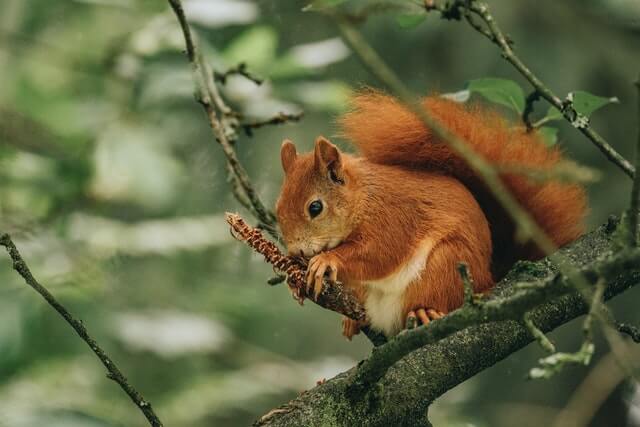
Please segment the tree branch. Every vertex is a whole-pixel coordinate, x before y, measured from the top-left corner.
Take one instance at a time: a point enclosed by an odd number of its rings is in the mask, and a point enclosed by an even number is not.
[[[188,24],[182,4],[180,0],[168,0],[168,1],[178,20],[184,36],[187,57],[192,67],[193,76],[196,88],[196,96],[206,113],[213,132],[225,155],[232,183],[232,190],[238,201],[252,213],[259,221],[261,228],[265,229],[275,238],[279,240],[281,236],[277,233],[275,216],[263,203],[253,185],[246,170],[239,161],[234,146],[237,136],[236,129],[239,125],[236,113],[229,107],[221,96],[215,82],[214,74],[209,66],[199,51],[193,34]]]
[[[631,200],[628,215],[628,226],[629,244],[632,246],[638,246],[638,235],[640,231],[639,223],[640,207],[640,173],[634,176],[631,194]],[[638,133],[636,147],[635,159],[636,163],[636,169],[640,168],[640,74],[635,84],[637,91],[638,125]]]
[[[278,114],[268,119],[264,120],[249,122],[244,122],[240,124],[243,129],[248,136],[253,136],[253,130],[260,128],[264,126],[285,124],[291,122],[297,122],[302,119],[304,113],[289,113],[279,112]]]
[[[240,75],[256,84],[256,85],[260,85],[263,83],[263,79],[258,77],[253,74],[249,72],[246,63],[242,62],[235,66],[230,68],[223,72],[214,72],[214,78],[222,84],[226,84],[227,78],[232,75]]]
[[[407,331],[380,348],[361,364],[353,379],[353,386],[359,394],[383,376],[391,366],[411,352],[426,345],[432,344],[454,333],[473,325],[509,320],[520,321],[529,312],[547,301],[576,292],[568,276],[557,274],[553,278],[537,283],[529,283],[526,289],[519,289],[508,297],[471,305],[467,304],[444,317],[432,322],[433,326]],[[591,286],[602,278],[610,280],[614,278],[627,268],[635,266],[640,269],[640,250],[620,254],[606,261],[592,265],[580,271]],[[540,329],[532,337],[540,341]],[[533,323],[532,317],[527,315],[528,322]],[[548,341],[542,345],[549,350]],[[593,315],[591,310],[588,319]],[[525,325],[531,334],[530,329]],[[602,272],[607,271],[606,275]]]
[[[455,312],[415,331],[425,345],[419,346],[392,366],[376,385],[366,390],[360,395],[354,395],[351,381],[360,368],[356,367],[303,394],[280,408],[278,412],[260,420],[255,424],[269,426],[327,425],[426,425],[425,414],[430,404],[442,394],[525,346],[533,340],[529,330],[519,321],[512,320],[510,310],[521,309],[542,292],[554,298],[549,301],[541,298],[531,311],[531,318],[542,332],[547,332],[589,311],[588,303],[575,290],[567,285],[567,281],[548,260],[539,261],[519,263],[498,285],[491,298],[485,305],[494,309],[482,309],[489,313],[494,312],[496,321],[470,326],[461,330],[453,327],[456,322],[464,323],[465,317]],[[602,259],[616,247],[612,233],[615,221],[583,237],[578,241],[560,251],[594,284],[600,276],[608,278],[605,299],[610,299],[640,282],[640,249],[628,249],[611,258]],[[474,311],[465,307],[459,310],[475,317]],[[506,311],[498,316],[498,307],[503,303]],[[384,350],[384,346],[374,350],[373,355]]]
[[[259,230],[251,227],[237,214],[226,213],[226,219],[230,226],[234,237],[244,242],[257,252],[264,256],[266,261],[273,265],[274,269],[285,274],[287,282],[295,300],[302,304],[306,298],[326,309],[336,312],[355,320],[363,321],[366,317],[365,309],[350,291],[340,283],[332,283],[324,278],[322,289],[316,298],[313,291],[307,288],[305,277],[308,262],[302,258],[285,256],[274,243],[266,239]],[[368,328],[363,328],[363,331],[375,346],[382,344],[387,341],[384,336]]]
[[[144,398],[134,387],[130,385],[127,379],[113,361],[91,336],[81,321],[74,318],[64,306],[56,300],[54,296],[43,286],[35,279],[12,240],[8,234],[3,234],[0,238],[0,245],[4,246],[12,260],[13,267],[24,280],[31,287],[43,297],[51,307],[57,311],[75,331],[78,335],[90,348],[93,352],[100,360],[108,372],[107,377],[116,382],[129,397],[145,416],[152,427],[162,427],[162,423],[153,410],[150,402]]]
[[[512,43],[501,30],[493,16],[489,11],[488,5],[477,0],[457,0],[440,6],[431,1],[429,6],[425,5],[425,11],[437,10],[441,12],[443,18],[459,20],[462,15],[469,25],[499,47],[502,53],[502,57],[515,67],[518,72],[533,86],[538,95],[542,97],[562,112],[564,118],[583,134],[612,162],[618,166],[624,173],[633,179],[636,169],[600,135],[590,127],[588,119],[577,112],[572,103],[561,99],[530,70],[515,53],[512,47]],[[485,26],[481,26],[473,18],[473,14],[484,22]]]

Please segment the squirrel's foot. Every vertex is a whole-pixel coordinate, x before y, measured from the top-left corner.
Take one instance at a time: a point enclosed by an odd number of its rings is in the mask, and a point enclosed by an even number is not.
[[[420,325],[428,325],[430,321],[442,318],[445,314],[437,310],[430,308],[418,308],[409,312],[406,317],[406,329],[412,329]]]
[[[364,323],[350,318],[343,315],[342,324],[342,333],[350,342],[353,336],[359,334]]]
[[[323,279],[326,273],[329,273],[329,280],[332,282],[336,282],[339,268],[339,260],[335,256],[328,252],[323,252],[310,259],[307,272],[307,289],[309,293],[313,289],[315,299],[317,299],[322,290]]]

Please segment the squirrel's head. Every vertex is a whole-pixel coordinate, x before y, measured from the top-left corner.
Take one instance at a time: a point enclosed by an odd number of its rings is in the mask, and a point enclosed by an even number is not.
[[[302,255],[310,257],[324,250],[332,249],[344,241],[353,229],[354,210],[353,206],[354,190],[353,176],[345,171],[345,163],[351,160],[324,137],[317,137],[314,152],[297,155],[295,145],[287,139],[283,142],[281,150],[281,161],[286,176],[276,206],[276,212],[288,251],[292,255]]]

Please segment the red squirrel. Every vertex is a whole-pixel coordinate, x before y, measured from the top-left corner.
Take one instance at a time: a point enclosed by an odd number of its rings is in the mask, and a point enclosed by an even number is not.
[[[318,292],[325,274],[349,287],[364,305],[370,326],[391,337],[403,329],[409,318],[425,325],[462,305],[464,290],[456,265],[466,262],[474,281],[474,292],[487,292],[517,259],[535,259],[543,256],[536,247],[516,241],[513,223],[466,162],[435,136],[420,119],[397,100],[380,92],[368,91],[354,96],[351,110],[339,119],[343,135],[359,149],[360,157],[344,153],[322,136],[317,138],[313,153],[297,154],[294,144],[286,139],[280,149],[285,178],[276,206],[277,216],[289,254],[310,258],[307,274],[308,285]],[[423,106],[432,117],[470,145],[478,155],[502,171],[499,176],[518,201],[532,216],[558,247],[564,245],[581,236],[586,208],[585,192],[578,184],[550,180],[535,181],[513,170],[548,170],[563,159],[559,148],[546,146],[539,135],[514,126],[495,112],[479,106],[462,104],[433,95],[424,99]],[[362,325],[345,317],[342,332],[350,339]]]

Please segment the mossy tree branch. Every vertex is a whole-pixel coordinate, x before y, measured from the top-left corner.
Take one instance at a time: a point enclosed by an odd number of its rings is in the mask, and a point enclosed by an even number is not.
[[[257,421],[255,425],[268,426],[332,425],[429,425],[426,416],[429,405],[442,394],[532,342],[534,338],[516,315],[527,309],[530,313],[530,318],[541,332],[547,332],[589,311],[589,305],[548,260],[520,263],[498,284],[490,299],[483,303],[484,308],[464,307],[444,318],[417,329],[411,340],[421,341],[409,352],[394,353],[391,349],[393,342],[403,340],[401,336],[374,351],[374,356],[382,360],[385,354],[394,360],[376,385],[365,389],[353,388],[353,378],[357,378],[364,363],[303,394],[271,414]],[[594,285],[600,277],[607,278],[604,299],[609,299],[640,283],[640,250],[628,249],[611,256],[617,245],[611,232],[618,221],[613,221],[560,251]],[[494,321],[481,321],[478,310],[492,317]],[[465,327],[468,318],[473,318]]]

